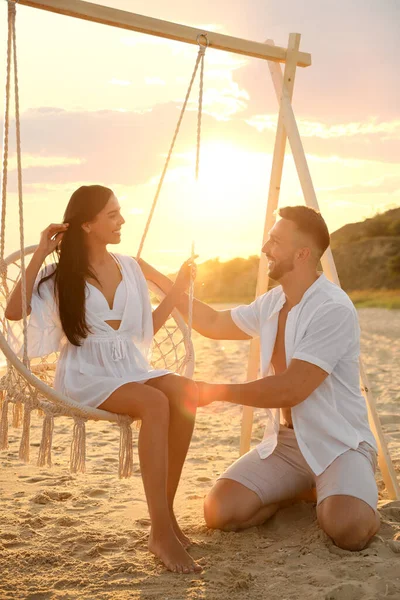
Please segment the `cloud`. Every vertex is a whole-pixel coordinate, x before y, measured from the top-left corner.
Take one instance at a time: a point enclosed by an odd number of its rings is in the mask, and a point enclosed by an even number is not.
[[[79,181],[92,182],[101,180],[110,184],[132,185],[146,183],[152,177],[161,173],[179,115],[180,106],[172,102],[154,107],[152,111],[68,111],[52,107],[43,107],[26,111],[22,115],[21,123],[23,152],[28,159],[24,164],[24,182],[25,186],[62,184]],[[204,139],[219,138],[246,143],[246,138],[256,138],[258,134],[241,120],[233,130],[228,122],[219,122],[204,111],[202,135]],[[179,164],[179,154],[195,148],[197,131],[197,115],[195,111],[188,111],[181,126],[171,166]],[[15,160],[10,166],[10,191],[16,187]],[[230,106],[231,98],[227,92],[224,101],[223,112],[236,110],[236,105]],[[15,155],[15,142],[12,137],[10,141],[10,155]],[[236,89],[237,100],[242,97]],[[10,131],[14,130],[13,122]]]
[[[400,120],[388,121],[379,122],[377,119],[370,119],[366,122],[352,122],[329,125],[318,121],[310,121],[299,117],[297,120],[300,134],[303,138],[310,137],[325,139],[361,136],[368,136],[381,134],[382,139],[387,140],[391,139],[400,140]],[[264,115],[255,115],[246,121],[250,126],[254,127],[260,132],[267,130],[272,131],[276,130],[278,114],[266,114]]]
[[[76,157],[54,156],[49,156],[35,155],[27,153],[22,153],[21,161],[24,171],[34,167],[49,167],[73,165],[80,165],[84,163],[84,159]],[[16,155],[9,158],[8,165],[9,170],[12,171],[17,168],[17,160]]]
[[[370,119],[363,122],[356,121],[334,123],[331,119],[325,123],[308,119],[298,115],[296,120],[306,153],[323,159],[327,158],[331,159],[338,156],[342,159],[353,159],[381,161],[389,163],[397,163],[400,152],[400,120],[386,121],[375,119]],[[268,136],[265,141],[275,137],[277,121],[277,113],[266,114],[244,117],[246,123],[257,132],[260,137]]]
[[[229,120],[238,113],[246,109],[249,96],[247,92],[239,87],[235,82],[229,81],[227,87],[219,90],[215,88],[208,87],[205,91],[203,99],[203,111],[207,114],[219,120]],[[194,108],[192,103],[192,105],[192,111]]]
[[[24,183],[27,191],[33,191],[35,186],[70,184],[77,182],[104,182],[110,185],[135,185],[146,184],[161,173],[177,122],[181,105],[180,101],[155,105],[152,110],[123,112],[115,110],[89,111],[69,111],[54,107],[42,107],[25,111],[22,115],[22,145],[24,153]],[[328,166],[338,163],[338,168],[357,171],[371,161],[383,165],[379,172],[366,171],[368,180],[382,176],[388,168],[393,172],[400,154],[399,139],[388,139],[388,135],[396,135],[397,121],[372,121],[368,125],[370,133],[361,128],[362,133],[354,134],[354,127],[332,123],[323,126],[322,132],[334,132],[331,136],[304,137],[303,142],[313,175],[324,188],[335,182],[320,180],[326,176]],[[238,147],[245,152],[271,154],[274,146],[276,115],[270,114],[262,123],[262,131],[242,115],[248,102],[246,93],[241,87],[227,87],[224,94],[218,94],[209,89],[204,98],[204,111],[202,125],[202,140],[204,144],[222,142],[227,146]],[[183,120],[172,159],[170,169],[182,166],[182,154],[193,151],[196,143],[197,121],[197,108],[194,100]],[[12,170],[16,158],[10,166],[9,189],[16,190],[16,173]],[[15,144],[10,138],[10,154],[15,154]],[[335,135],[338,131],[349,134],[342,137]],[[346,177],[341,183],[348,184]]]
[[[400,193],[400,175],[392,175],[388,176],[382,176],[363,183],[359,183],[352,185],[346,185],[328,188],[319,188],[319,191],[331,193],[338,195],[344,194],[348,195],[369,194],[391,194],[396,195]]]

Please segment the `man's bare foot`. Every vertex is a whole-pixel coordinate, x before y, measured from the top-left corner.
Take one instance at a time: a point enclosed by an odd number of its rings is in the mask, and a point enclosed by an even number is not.
[[[171,513],[171,520],[173,529],[176,536],[181,543],[184,548],[185,549],[189,548],[192,544],[192,542],[182,531],[176,519],[175,515],[172,510]]]
[[[151,529],[148,546],[149,550],[163,562],[167,569],[173,572],[189,574],[187,573],[199,572],[202,570],[201,566],[196,563],[185,550],[173,531],[172,528],[161,534],[155,535]]]

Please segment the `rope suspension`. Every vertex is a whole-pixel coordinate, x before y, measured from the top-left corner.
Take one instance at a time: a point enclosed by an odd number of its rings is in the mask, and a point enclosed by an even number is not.
[[[201,53],[200,64],[200,72],[199,93],[197,119],[197,134],[196,155],[195,178],[196,190],[198,190],[199,182],[200,161],[201,139],[202,112],[203,102],[204,74],[204,63],[205,51],[208,45],[208,39],[204,34],[200,34],[197,39],[200,47],[199,50],[199,56]],[[194,290],[194,274],[193,276],[194,266],[192,266],[192,274],[189,291],[188,329],[188,334],[191,339],[192,333],[193,310]],[[191,253],[192,265],[195,257],[195,243],[193,238],[192,242]],[[205,45],[202,45],[200,41],[202,37],[205,41]],[[188,361],[192,357],[187,357]]]
[[[173,151],[190,95],[197,72],[200,64],[199,96],[198,101],[196,151],[195,176],[196,189],[198,189],[200,162],[202,114],[204,81],[204,64],[205,52],[209,42],[206,34],[199,34],[197,37],[199,48],[194,68],[178,120],[173,137],[157,188],[137,254],[137,260],[139,259],[145,242],[165,178]],[[194,286],[194,266],[192,266],[192,273],[189,290],[188,313],[188,338],[191,339],[193,314]],[[191,248],[191,258],[193,263],[195,255],[195,246],[194,239],[192,239]],[[186,358],[183,366],[193,360],[193,356],[189,354]]]
[[[25,366],[29,367],[27,334],[27,327],[26,275],[24,251],[24,229],[23,206],[21,145],[18,77],[17,58],[16,27],[16,0],[8,0],[8,31],[6,77],[6,95],[4,125],[4,139],[3,162],[2,185],[1,195],[2,197],[2,217],[0,251],[0,259],[4,264],[5,232],[6,206],[7,196],[7,173],[8,165],[10,114],[9,108],[10,100],[10,94],[11,66],[13,63],[14,83],[15,121],[17,160],[18,200],[19,214],[19,229],[21,260],[21,281],[22,303],[23,335],[23,362]],[[3,279],[5,275],[3,271]]]
[[[197,40],[199,44],[199,49],[194,68],[187,91],[177,123],[169,150],[160,178],[147,221],[139,246],[136,258],[140,258],[142,251],[150,226],[168,168],[175,144],[185,112],[199,65],[201,62],[200,79],[200,85],[198,115],[196,159],[196,181],[198,177],[201,136],[201,114],[202,108],[203,86],[204,57],[206,48],[209,44],[205,34],[199,34]],[[200,38],[204,39],[205,43],[200,43]]]

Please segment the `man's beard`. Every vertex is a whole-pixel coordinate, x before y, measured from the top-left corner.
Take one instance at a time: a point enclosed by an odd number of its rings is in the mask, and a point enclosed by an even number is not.
[[[292,258],[288,258],[283,260],[278,263],[277,264],[274,260],[274,264],[268,273],[270,278],[276,281],[278,281],[287,273],[294,269],[294,263]]]

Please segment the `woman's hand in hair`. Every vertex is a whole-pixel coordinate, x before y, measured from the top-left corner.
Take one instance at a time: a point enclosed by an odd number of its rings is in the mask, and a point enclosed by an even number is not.
[[[69,225],[68,223],[64,224],[52,224],[47,227],[41,234],[38,250],[45,257],[54,251],[61,241]]]
[[[54,251],[57,246],[60,242],[69,225],[66,224],[51,224],[41,233],[40,242],[29,263],[26,270],[26,295],[28,314],[32,311],[30,307],[34,285],[38,274],[47,255]],[[17,321],[21,319],[23,315],[22,304],[22,298],[21,279],[19,279],[8,300],[5,312],[5,317],[10,320]]]
[[[173,287],[179,290],[183,293],[188,290],[190,285],[191,279],[195,280],[197,272],[197,267],[194,261],[197,256],[190,258],[184,262],[179,271],[177,276]]]

